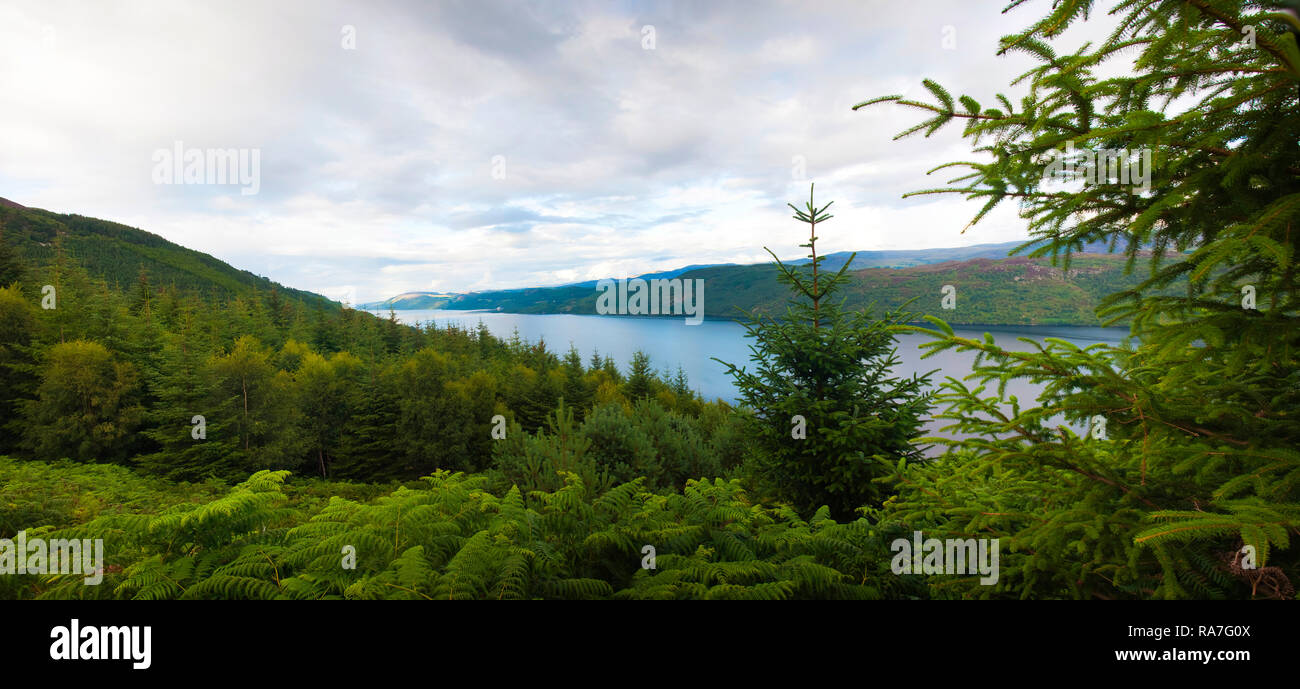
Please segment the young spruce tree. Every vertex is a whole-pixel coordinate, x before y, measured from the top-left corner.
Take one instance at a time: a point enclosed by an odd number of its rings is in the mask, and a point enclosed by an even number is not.
[[[810,262],[802,266],[787,266],[769,250],[776,262],[778,278],[794,295],[780,320],[753,311],[746,325],[754,371],[722,361],[735,380],[742,401],[753,413],[746,418],[756,450],[749,461],[756,478],[770,492],[808,515],[825,505],[836,519],[852,519],[859,507],[879,505],[885,495],[877,479],[901,460],[920,458],[919,450],[911,443],[919,434],[929,404],[928,375],[895,379],[890,371],[898,362],[892,327],[909,319],[903,310],[890,311],[877,320],[866,310],[850,313],[829,297],[843,284],[852,257],[835,273],[826,273],[816,249],[816,225],[830,219],[827,206],[816,208],[812,191],[804,210],[793,207],[796,219],[809,225]]]

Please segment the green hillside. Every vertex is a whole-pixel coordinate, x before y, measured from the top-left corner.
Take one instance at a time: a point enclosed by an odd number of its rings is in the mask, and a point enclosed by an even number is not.
[[[135,283],[144,268],[152,285],[217,297],[245,296],[275,290],[284,297],[318,309],[336,309],[339,304],[312,292],[289,288],[245,270],[239,270],[209,255],[180,246],[152,233],[110,221],[25,207],[0,199],[0,233],[6,243],[15,249],[31,270],[54,263],[59,244],[92,276],[113,285],[124,287]]]
[[[446,307],[450,300],[458,295],[426,292],[410,292],[398,295],[383,301],[359,304],[357,308],[372,310],[390,310],[438,309]]]
[[[1052,264],[1049,258],[1016,257],[1000,259],[979,258],[899,268],[870,268],[852,271],[843,292],[849,308],[861,308],[873,302],[880,308],[892,308],[915,298],[910,309],[924,315],[940,316],[951,324],[1054,325],[1101,325],[1093,310],[1105,295],[1131,288],[1139,283],[1139,275],[1124,275],[1126,259],[1122,254],[1075,254],[1068,271]],[[776,279],[776,267],[772,264],[706,267],[684,273],[681,278],[705,280],[704,308],[707,317],[733,318],[739,309],[774,314],[782,313],[788,292]],[[466,294],[451,301],[445,309],[493,309],[521,313],[595,313],[597,290],[586,285]],[[956,309],[941,309],[941,291],[946,284],[956,287]]]

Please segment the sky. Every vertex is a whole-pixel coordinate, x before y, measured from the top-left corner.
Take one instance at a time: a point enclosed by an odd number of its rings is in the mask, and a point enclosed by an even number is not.
[[[979,204],[953,195],[901,198],[907,191],[942,186],[947,176],[925,174],[937,164],[973,157],[957,126],[928,138],[891,139],[921,118],[896,104],[851,111],[854,104],[879,95],[926,96],[919,82],[926,77],[988,105],[997,93],[1019,97],[1011,81],[1031,65],[1025,56],[996,56],[997,41],[1042,17],[1048,0],[1002,14],[1003,0],[552,2],[441,1],[19,2],[0,4],[0,196],[33,207],[112,220],[143,229],[282,283],[359,303],[414,290],[456,292],[547,285],[640,274],[692,264],[764,261],[767,247],[783,258],[804,256],[807,227],[791,218],[786,202],[802,205],[815,181],[818,205],[833,200],[833,219],[819,228],[819,251],[935,248],[1025,239],[1025,224],[1008,205],[963,232]],[[211,150],[242,152],[255,185],[212,176],[170,178],[175,149],[212,164]],[[1070,41],[1104,37],[1104,18],[1071,30]]]

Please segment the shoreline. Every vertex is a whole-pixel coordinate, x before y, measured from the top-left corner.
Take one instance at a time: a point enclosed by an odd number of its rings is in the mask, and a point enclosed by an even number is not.
[[[451,312],[468,314],[489,314],[531,316],[573,316],[614,319],[660,320],[679,320],[683,318],[682,314],[659,315],[603,314],[590,313],[500,311],[488,309],[391,309],[395,313],[428,311]],[[1092,328],[1127,332],[1129,328],[1125,325],[1114,325],[1110,326],[1091,324],[1067,323],[962,323],[945,321],[952,328],[979,328],[1010,329],[1029,328]],[[705,315],[702,320],[709,322],[725,322],[740,323],[737,318]],[[386,317],[390,309],[358,309],[377,316]],[[930,326],[929,321],[910,321],[906,325]]]

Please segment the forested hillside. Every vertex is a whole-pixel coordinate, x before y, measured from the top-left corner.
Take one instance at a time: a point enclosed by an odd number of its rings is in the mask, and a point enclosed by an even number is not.
[[[488,431],[496,414],[530,432],[542,427],[563,396],[579,420],[603,406],[656,405],[666,413],[698,417],[709,406],[694,395],[681,375],[669,381],[640,356],[625,373],[607,358],[583,363],[573,350],[562,358],[542,344],[499,340],[484,330],[416,329],[347,308],[314,308],[321,298],[300,300],[254,283],[232,294],[206,284],[196,291],[156,282],[146,267],[125,286],[91,275],[75,251],[57,242],[54,255],[30,257],[21,248],[0,297],[6,323],[4,352],[8,376],[8,437],[0,452],[25,451],[37,458],[130,463],[170,478],[241,478],[258,469],[281,469],[373,479],[414,479],[438,469],[479,470],[487,467],[493,444]],[[193,416],[203,415],[206,438],[192,438]],[[101,239],[94,233],[83,235],[81,246],[97,247]],[[55,287],[53,308],[45,308],[45,283]]]
[[[286,289],[128,227],[0,205],[0,538],[103,539],[103,583],[88,585],[80,575],[13,573],[0,577],[2,598],[169,599],[869,598],[1295,600],[1300,564],[1300,291],[1294,263],[1300,239],[1300,19],[1249,1],[1116,2],[1117,31],[1104,40],[1059,54],[1059,33],[1094,10],[1091,2],[1058,2],[999,45],[1036,61],[1017,100],[999,93],[990,107],[926,79],[924,100],[871,93],[853,111],[898,107],[922,118],[896,138],[955,131],[982,159],[953,162],[965,172],[919,194],[954,194],[980,203],[971,223],[1009,202],[1058,265],[1033,257],[859,271],[817,253],[818,239],[843,230],[813,184],[793,212],[792,233],[810,253],[799,265],[700,268],[710,288],[724,281],[753,307],[744,320],[752,357],[725,363],[740,393],[740,406],[702,400],[681,373],[659,372],[643,353],[625,363],[461,328],[411,327]],[[1084,348],[1050,337],[1019,351],[957,334],[949,323],[1080,314],[1079,299],[1097,300],[1096,320],[1128,322],[1133,338]],[[1149,189],[1070,173],[1057,183],[1043,172],[1063,149],[1077,147],[1150,151]],[[924,333],[927,353],[970,353],[969,374],[894,376],[899,333]],[[990,571],[943,562],[946,552],[997,552]],[[1117,247],[1117,257],[1074,253],[1094,241]],[[1009,393],[1012,379],[1039,385],[1035,400]],[[944,422],[947,438],[921,437],[928,418]],[[938,310],[944,284],[955,287],[955,308]]]
[[[5,423],[0,452],[22,460],[5,460],[0,498],[0,539],[57,528],[104,537],[109,547],[107,584],[98,588],[32,576],[0,577],[5,596],[72,595],[79,597],[214,597],[288,594],[291,568],[278,568],[285,589],[257,585],[238,554],[250,547],[246,525],[283,547],[293,525],[308,528],[338,510],[340,497],[376,502],[365,510],[406,511],[409,530],[381,551],[399,547],[392,564],[366,548],[374,536],[358,536],[364,565],[355,575],[378,577],[350,595],[430,594],[443,589],[400,584],[423,549],[428,567],[498,567],[494,556],[477,561],[478,529],[511,531],[536,519],[551,524],[536,545],[596,554],[615,545],[589,547],[596,523],[555,521],[546,512],[598,509],[616,543],[633,501],[663,514],[633,527],[674,533],[681,543],[716,541],[705,526],[725,517],[702,505],[725,497],[730,510],[754,510],[755,530],[797,521],[793,514],[749,506],[739,485],[725,481],[680,494],[694,478],[724,476],[740,465],[742,441],[733,409],[697,398],[682,374],[657,373],[640,354],[623,369],[606,356],[583,362],[574,350],[560,357],[540,343],[499,340],[485,330],[413,328],[347,308],[316,308],[254,284],[234,293],[154,282],[147,268],[125,286],[91,275],[69,243],[55,242],[52,253],[31,257],[0,233],[0,267],[9,286],[0,290],[0,370],[4,375]],[[592,595],[611,592],[592,572],[615,565],[554,563],[542,582],[493,580],[492,595]],[[449,577],[452,598],[490,593],[468,573]],[[182,530],[167,537],[139,520],[150,514]],[[342,595],[345,590],[320,580],[301,595]],[[89,233],[76,245],[97,256],[98,237]],[[53,308],[43,308],[45,282],[56,286]],[[676,507],[661,505],[653,495],[678,494]],[[435,520],[432,504],[448,507],[445,524]],[[312,552],[329,543],[312,536],[303,542]],[[462,546],[475,546],[454,564],[446,561]],[[798,558],[778,579],[798,578]],[[762,595],[793,591],[795,584],[780,584]],[[838,595],[866,595],[846,583]],[[745,593],[729,584],[717,595]],[[159,579],[178,583],[159,590]],[[317,580],[308,566],[303,581]],[[702,591],[717,583],[705,576]]]
[[[0,233],[11,246],[34,265],[54,264],[60,248],[76,256],[79,264],[91,275],[118,289],[130,286],[145,274],[152,285],[224,298],[243,296],[274,289],[282,298],[295,300],[317,309],[338,308],[336,304],[314,293],[288,288],[246,271],[237,269],[209,255],[177,245],[149,232],[108,221],[29,208],[0,198]]]
[[[873,303],[882,308],[896,308],[914,299],[909,308],[921,316],[937,316],[954,325],[1101,325],[1095,309],[1107,295],[1139,285],[1141,277],[1126,272],[1127,258],[1120,254],[1076,254],[1068,269],[1046,257],[980,258],[894,268],[870,268],[850,271],[842,296],[850,307],[861,308]],[[734,319],[741,312],[781,313],[785,297],[784,288],[775,278],[775,265],[722,266],[682,272],[681,279],[703,279],[705,284],[704,309],[706,317]],[[597,291],[588,285],[466,294],[420,308],[493,309],[521,313],[596,313]],[[956,287],[957,301],[954,309],[944,309],[941,303],[945,284]],[[839,269],[846,257],[828,257],[827,269]]]

